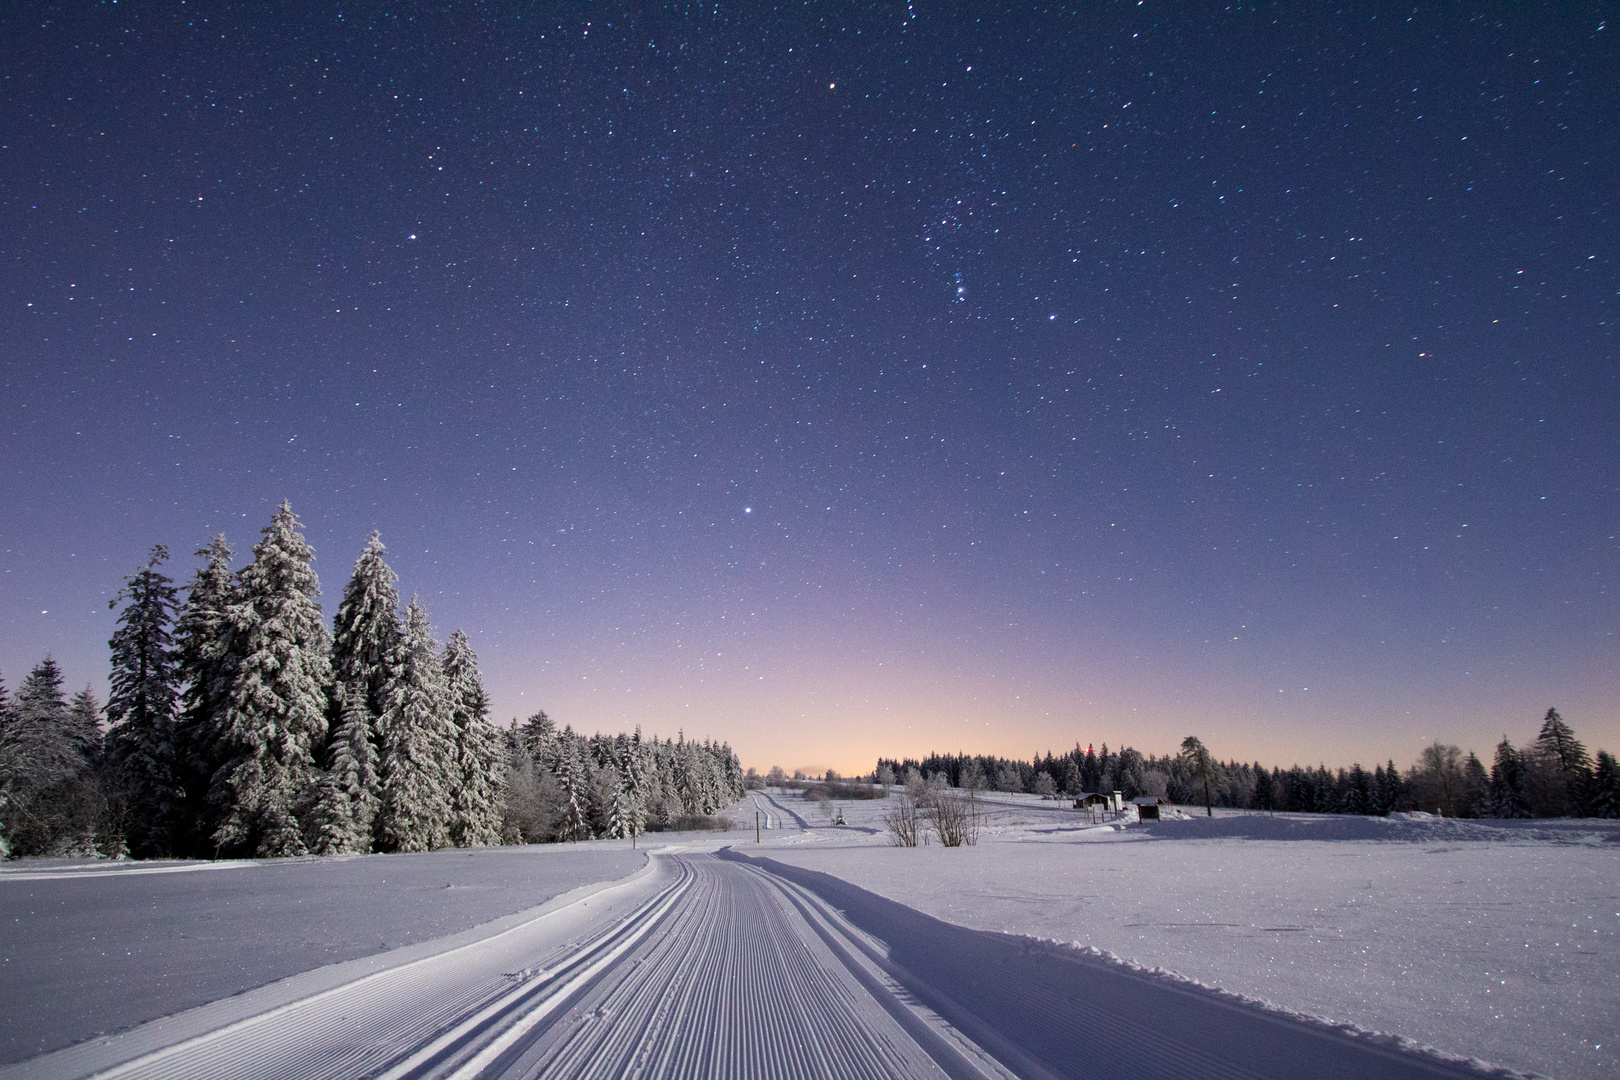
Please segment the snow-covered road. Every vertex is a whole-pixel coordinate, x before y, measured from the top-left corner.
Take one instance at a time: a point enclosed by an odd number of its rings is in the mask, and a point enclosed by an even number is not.
[[[822,874],[734,853],[668,849],[636,875],[497,930],[422,949],[380,969],[328,968],[2,1070],[2,1077],[263,1078],[681,1077],[685,1078],[1154,1076],[1263,1077],[1295,1075],[1390,1078],[1477,1075],[1464,1068],[1099,963],[1066,949],[1034,950],[1027,939],[951,926]]]

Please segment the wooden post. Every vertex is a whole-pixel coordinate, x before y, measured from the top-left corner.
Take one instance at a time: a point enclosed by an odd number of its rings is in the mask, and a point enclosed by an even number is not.
[[[756,809],[756,843],[760,843],[760,811]]]

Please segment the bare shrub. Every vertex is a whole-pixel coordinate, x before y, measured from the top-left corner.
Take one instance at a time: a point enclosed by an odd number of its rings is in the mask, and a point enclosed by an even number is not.
[[[922,812],[915,797],[909,791],[896,797],[884,813],[884,822],[891,835],[892,846],[917,847],[925,835]]]
[[[933,792],[928,809],[929,821],[943,846],[952,847],[976,844],[982,820],[975,788],[962,790],[941,789]]]

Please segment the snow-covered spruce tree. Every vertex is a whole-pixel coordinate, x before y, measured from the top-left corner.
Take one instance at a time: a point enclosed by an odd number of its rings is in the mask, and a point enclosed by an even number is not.
[[[95,751],[94,741],[85,737],[83,716],[76,718],[63,694],[61,669],[49,655],[23,681],[10,708],[6,710],[0,735],[0,829],[11,855],[55,854],[81,841],[91,828],[84,803],[84,781]]]
[[[517,734],[518,749],[538,765],[546,766],[554,760],[556,733],[555,724],[544,711],[539,711],[527,719]]]
[[[628,830],[632,840],[645,831],[646,813],[646,803],[645,798],[647,763],[638,727],[624,748],[623,755],[624,783],[619,796],[623,804],[621,820]]]
[[[224,705],[227,669],[225,651],[228,623],[225,612],[235,598],[235,584],[231,568],[234,552],[221,533],[195,553],[207,561],[195,572],[174,627],[176,672],[181,691],[180,710],[174,734],[174,765],[178,785],[175,823],[170,837],[175,855],[203,858],[216,850],[212,835],[218,823],[207,801],[213,774],[222,762]]]
[[[673,796],[671,809],[677,814],[694,813],[694,779],[691,774],[691,763],[683,732],[678,732],[678,741],[669,747],[667,763],[670,790]]]
[[[633,839],[643,832],[643,812],[627,763],[624,769],[609,768],[608,772],[614,783],[614,788],[609,811],[608,832],[612,837]]]
[[[642,764],[641,799],[648,828],[666,829],[680,812],[674,785],[669,754],[670,745],[656,737],[639,743]]]
[[[1068,796],[1078,796],[1081,792],[1081,775],[1079,767],[1071,757],[1066,763],[1064,768],[1063,793]]]
[[[384,560],[386,549],[375,530],[354,566],[335,615],[332,648],[333,689],[328,740],[321,756],[327,767],[321,786],[316,849],[323,853],[367,852],[372,850],[381,794],[379,740],[381,717],[398,676],[395,668],[401,637],[397,576]]]
[[[314,755],[327,736],[327,690],[330,679],[329,640],[317,600],[320,585],[311,564],[314,556],[288,503],[284,501],[254,549],[254,560],[239,573],[234,598],[225,611],[223,715],[219,735],[222,762],[214,774],[208,798],[219,819],[212,836],[219,852],[269,857],[306,854],[305,826],[311,825],[318,773]]]
[[[560,831],[562,838],[572,841],[590,838],[586,805],[589,779],[579,739],[573,737],[571,732],[566,732],[558,741],[556,767],[553,771],[561,788],[562,816]]]
[[[712,751],[720,767],[722,794],[720,807],[746,796],[745,774],[738,757],[727,743],[713,745]]]
[[[178,594],[171,580],[157,568],[169,557],[164,545],[154,545],[147,563],[131,576],[108,607],[128,599],[109,644],[111,652],[110,692],[106,712],[110,729],[107,736],[109,777],[114,777],[127,804],[129,850],[140,858],[171,855],[180,802],[175,740],[178,675],[171,634]]]
[[[442,663],[454,721],[456,742],[455,776],[451,802],[450,838],[455,847],[494,846],[500,843],[504,800],[505,764],[499,732],[488,722],[489,700],[478,671],[477,658],[463,629],[456,629],[445,646]]]
[[[349,686],[357,682],[362,686],[367,709],[374,718],[383,712],[396,673],[391,670],[400,641],[398,578],[383,558],[386,550],[375,530],[356,562],[351,579],[346,585],[335,617],[332,644],[332,665],[336,698],[341,699]]]
[[[328,741],[328,767],[320,782],[320,794],[316,814],[316,853],[323,854],[364,853],[371,851],[379,788],[378,755],[373,743],[374,723],[367,707],[364,684],[356,680],[349,685],[341,713]]]
[[[435,850],[450,844],[451,790],[456,781],[455,766],[456,740],[450,697],[426,612],[414,597],[406,609],[403,631],[392,661],[396,674],[378,729],[380,754],[380,796],[376,826],[377,846],[380,850],[403,852]]]

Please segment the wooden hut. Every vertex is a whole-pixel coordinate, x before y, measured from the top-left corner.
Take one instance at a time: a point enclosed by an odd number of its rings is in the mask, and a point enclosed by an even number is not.
[[[1087,792],[1080,795],[1075,801],[1074,805],[1076,809],[1085,811],[1088,822],[1093,822],[1103,820],[1110,805],[1109,797],[1099,793]]]

